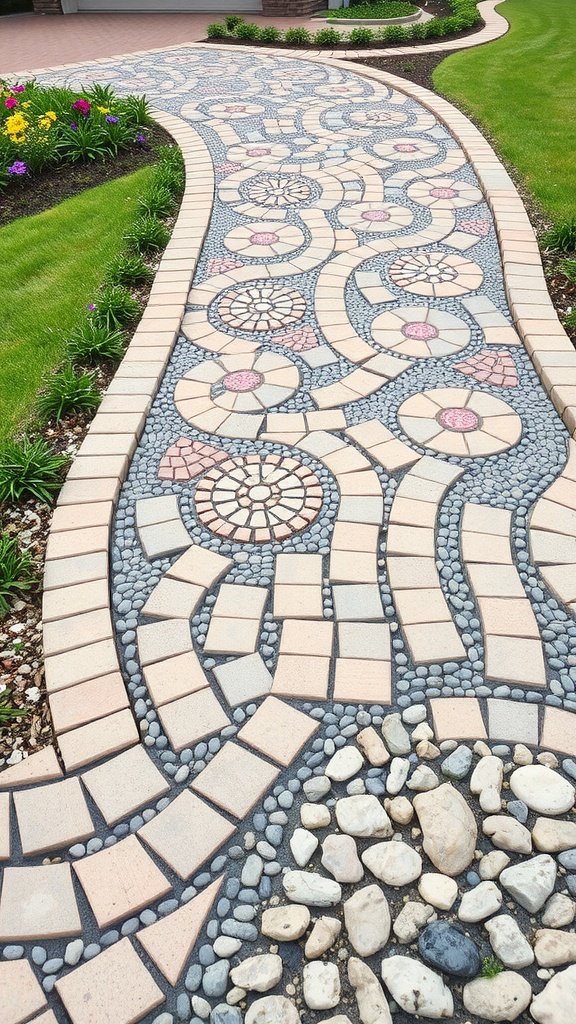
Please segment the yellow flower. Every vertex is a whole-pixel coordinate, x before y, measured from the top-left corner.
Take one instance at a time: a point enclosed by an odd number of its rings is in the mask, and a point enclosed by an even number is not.
[[[97,106],[97,110],[101,113],[105,115],[110,113],[110,108],[102,106]]]
[[[21,136],[13,136],[11,137],[11,141],[16,144],[20,144],[25,142],[26,140],[24,135],[19,135]]]
[[[6,132],[9,134],[20,134],[24,129],[28,127],[28,122],[20,113],[16,113],[7,118],[5,124]]]
[[[46,129],[50,129],[52,122],[47,116],[38,118],[38,123],[41,128]]]
[[[46,111],[44,116],[50,120],[51,121],[55,121],[57,120],[57,116],[55,112],[51,110],[47,111]]]
[[[31,101],[25,101],[27,102],[23,102],[21,105],[22,108],[27,108],[31,105]]]

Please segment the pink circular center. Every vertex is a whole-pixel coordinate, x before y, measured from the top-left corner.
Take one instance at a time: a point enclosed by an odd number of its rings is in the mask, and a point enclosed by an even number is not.
[[[489,222],[483,219],[468,219],[460,222],[458,226],[460,230],[470,234],[482,237],[486,236],[490,230],[490,226]]]
[[[404,325],[402,329],[402,334],[407,338],[413,340],[419,340],[424,341],[431,340],[438,337],[439,333],[437,328],[430,324],[425,322],[412,322]]]
[[[467,432],[477,430],[480,424],[480,420],[477,414],[472,410],[459,407],[450,407],[441,411],[437,417],[439,423],[446,429],[454,431]]]
[[[362,219],[373,222],[385,222],[390,220],[390,214],[385,210],[370,210],[362,212]]]
[[[260,147],[255,147],[247,150],[247,155],[253,157],[258,157],[268,155],[270,155],[271,151],[270,148]]]
[[[415,152],[419,149],[416,145],[407,143],[398,143],[393,147],[395,151],[403,153],[411,153]]]
[[[229,113],[238,113],[246,111],[246,105],[229,105],[224,109]]]
[[[255,390],[263,381],[262,375],[255,371],[251,370],[238,370],[229,373],[223,378],[222,383],[225,389],[232,392],[246,392]]]
[[[430,190],[430,196],[434,198],[445,199],[455,198],[459,194],[457,190],[450,188],[446,188],[438,187]]]
[[[250,237],[250,242],[255,245],[271,245],[279,240],[279,235],[273,232],[255,232]]]

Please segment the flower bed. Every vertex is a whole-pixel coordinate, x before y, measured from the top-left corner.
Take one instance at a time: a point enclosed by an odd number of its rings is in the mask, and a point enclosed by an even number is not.
[[[50,165],[112,160],[123,150],[135,143],[146,143],[143,129],[150,121],[145,100],[140,97],[117,98],[109,87],[96,86],[80,92],[65,88],[44,88],[31,81],[21,84],[9,85],[0,79],[0,192],[13,187],[26,176],[35,175]]]
[[[346,8],[331,9],[321,13],[320,17],[338,20],[385,20],[406,19],[419,14],[421,9],[403,0],[380,0],[380,2],[370,3],[371,2],[352,4]]]

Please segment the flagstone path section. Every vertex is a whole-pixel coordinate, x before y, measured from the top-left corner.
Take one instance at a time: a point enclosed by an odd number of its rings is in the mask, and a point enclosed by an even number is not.
[[[269,899],[282,869],[280,846],[296,793],[360,727],[382,726],[392,754],[408,753],[392,741],[396,709],[414,724],[430,717],[429,740],[522,743],[576,756],[574,733],[576,630],[570,585],[574,541],[573,432],[576,389],[561,376],[576,360],[549,302],[533,235],[512,183],[477,131],[446,102],[394,78],[338,62],[198,45],[50,73],[46,80],[110,80],[119,91],[146,91],[186,156],[187,184],[181,212],[153,286],[149,305],[61,492],[50,539],[45,582],[46,680],[60,751],[44,750],[0,774],[0,855],[6,862],[0,895],[0,986],[19,993],[6,1024],[49,1023],[48,1002],[60,1024],[190,1019],[190,993],[201,989],[215,1004],[226,992],[219,979],[227,961],[210,946],[215,937],[257,941],[250,905],[238,896],[251,885],[245,853],[254,842],[265,863],[256,899]]]

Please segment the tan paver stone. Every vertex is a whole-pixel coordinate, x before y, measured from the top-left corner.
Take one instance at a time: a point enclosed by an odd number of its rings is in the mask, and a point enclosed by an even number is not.
[[[482,624],[486,634],[514,637],[524,637],[538,639],[540,635],[536,619],[529,600],[525,597],[519,598],[482,597],[478,602]]]
[[[334,625],[329,621],[317,621],[293,619],[287,619],[283,622],[279,650],[281,655],[285,654],[292,655],[309,655],[321,657],[330,657],[332,652]]]
[[[234,825],[188,790],[185,790],[154,818],[139,829],[138,836],[181,878],[185,880],[192,876],[232,835],[236,829]]]
[[[204,688],[164,705],[159,708],[158,713],[173,750],[177,752],[207,736],[212,735],[229,725],[230,721],[210,688]]]
[[[339,622],[338,627],[338,645],[340,658],[348,658],[379,661],[390,661],[391,657],[390,630],[387,623],[373,622]]]
[[[48,698],[54,726],[57,733],[62,733],[128,707],[129,703],[124,682],[119,672],[82,683],[54,693]]]
[[[8,867],[4,869],[0,906],[0,942],[9,942],[77,936],[83,933],[73,886],[70,865],[65,863],[38,866]]]
[[[222,583],[212,612],[213,616],[221,617],[260,620],[263,613],[268,595],[268,588]]]
[[[272,686],[272,677],[265,664],[260,654],[256,652],[234,660],[226,662],[213,668],[214,674],[228,704],[233,707],[269,693]]]
[[[576,756],[576,732],[574,726],[574,718],[573,713],[556,708],[547,707],[544,711],[543,728],[540,743],[543,748],[559,751],[570,756]]]
[[[186,904],[169,915],[137,933],[136,937],[171,986],[175,986],[178,982],[189,958],[195,943],[221,887],[223,878],[219,878]]]
[[[489,698],[487,702],[488,718],[488,733],[491,740],[498,740],[536,745],[538,741],[538,709],[536,705],[521,702]]]
[[[540,573],[550,590],[564,603],[570,604],[576,600],[576,564],[572,564],[548,566],[540,566]]]
[[[338,582],[367,583],[376,583],[378,578],[378,571],[376,554],[369,552],[347,551],[335,550],[330,557],[330,568],[329,573],[331,581]]]
[[[46,997],[34,974],[32,967],[27,960],[0,962],[0,1018],[3,1024],[22,1024],[34,1015],[46,1005]]]
[[[485,640],[485,650],[486,678],[509,683],[518,683],[525,686],[546,687],[546,674],[542,646],[539,639],[506,636],[486,635]]]
[[[330,659],[321,657],[300,655],[280,654],[277,661],[272,689],[272,693],[292,697],[312,698],[319,700],[327,700],[330,665]]]
[[[386,561],[390,585],[394,591],[405,589],[438,588],[438,574],[434,559],[417,556],[390,556]]]
[[[433,502],[422,501],[396,496],[393,503],[390,514],[390,522],[393,523],[434,529],[438,512],[438,505]]]
[[[139,808],[152,804],[170,790],[170,786],[156,766],[142,745],[137,745],[87,772],[83,773],[82,780],[107,823],[113,825],[120,821],[127,819]]]
[[[52,1010],[47,1010],[38,1017],[34,1018],[32,1024],[59,1024],[56,1017]]]
[[[0,773],[0,789],[16,786],[29,785],[52,780],[61,777],[63,773],[53,747],[49,745],[25,758],[19,763],[3,769]]]
[[[115,844],[77,862],[73,866],[100,928],[105,928],[138,912],[172,890],[170,883],[145,851],[136,836],[132,835]]]
[[[392,555],[397,554],[427,557],[435,557],[434,529],[430,528],[425,528],[393,524],[388,528],[387,551]]]
[[[208,686],[209,684],[197,656],[193,651],[192,651],[144,666],[143,672],[147,687],[156,706],[167,703]]]
[[[181,519],[179,518],[152,525],[138,528],[138,536],[146,557],[151,560],[180,551],[187,548],[192,544],[192,540]]]
[[[208,588],[212,586],[229,568],[233,564],[232,560],[208,549],[194,545],[178,558],[167,572],[168,576],[187,581]]]
[[[189,622],[177,619],[173,619],[145,625],[137,628],[137,639],[140,662],[144,666],[186,653],[192,652],[193,649]]]
[[[462,548],[462,557],[467,562],[512,565],[512,560],[509,538],[500,536],[476,532],[467,532],[463,531],[461,544]]]
[[[332,538],[332,551],[340,550],[347,552],[377,552],[378,548],[379,529],[377,525],[361,524],[355,524],[348,522],[335,522]]]
[[[40,787],[34,787],[14,794],[14,802],[21,840],[23,855],[29,856],[43,852],[65,848],[89,838],[96,833],[78,778],[70,778]]]
[[[143,615],[155,618],[168,619],[190,619],[196,610],[205,593],[205,588],[196,585],[164,576],[152,591],[142,610]]]
[[[66,558],[89,553],[107,551],[109,531],[108,525],[104,526],[96,526],[84,529],[75,529],[58,532],[52,529],[48,538],[46,553],[47,560]],[[88,505],[84,508],[100,507],[96,505]],[[68,506],[62,506],[63,510]]]
[[[349,585],[336,585],[333,589],[335,612],[335,618],[339,621],[375,621],[384,619],[384,615],[378,584],[351,584]]]
[[[274,583],[274,594],[273,615],[278,618],[300,618],[323,619],[323,607],[321,586],[312,585],[301,585],[293,584],[289,585]]]
[[[473,592],[477,598],[487,597],[525,598],[525,592],[516,567],[512,565],[494,565],[477,563],[468,565],[467,569]]]
[[[0,793],[0,861],[5,860],[9,860],[10,856],[11,848],[10,817],[10,793]]]
[[[131,710],[125,709],[60,735],[58,741],[59,747],[66,770],[71,771],[97,761],[105,757],[119,752],[137,743],[140,738]]]
[[[49,693],[95,678],[106,675],[118,670],[118,657],[113,639],[107,639],[45,658],[45,673],[46,687]]]
[[[90,582],[44,591],[42,602],[42,617],[44,623],[94,610],[108,607],[109,601],[108,583],[106,579],[100,579]]]
[[[508,537],[510,532],[511,520],[511,512],[507,510],[484,505],[467,502],[464,506],[462,521],[462,529],[469,532],[475,532],[487,534],[491,534]]]
[[[165,1001],[165,997],[140,959],[127,937],[56,981],[56,990],[73,1024],[134,1024]]]
[[[452,618],[449,608],[441,590],[439,586],[435,588],[408,589],[398,591],[394,596],[397,611],[402,625],[408,625],[422,623],[451,622]]]
[[[360,701],[368,703],[388,704],[391,700],[391,669],[389,661],[379,661],[356,658],[337,658],[335,664],[334,701]]]
[[[308,715],[269,695],[237,735],[239,739],[283,766],[288,766],[318,728],[318,723]]]
[[[102,608],[77,615],[44,623],[43,632],[43,644],[45,656],[57,655],[91,643],[112,639],[113,631],[109,608]]]
[[[207,654],[233,655],[231,654],[246,655],[255,652],[260,632],[260,619],[219,617],[213,614],[210,623],[203,650]]]
[[[75,585],[96,580],[106,580],[108,576],[108,556],[106,551],[93,553],[64,558],[49,560],[45,563],[43,582],[44,589],[48,590]]]
[[[277,584],[310,585],[321,586],[322,578],[322,556],[314,554],[279,554],[276,559],[275,580]]]
[[[430,700],[436,741],[441,742],[447,739],[469,740],[474,739],[487,739],[487,734],[481,712],[479,700],[473,696],[469,698],[434,698]]]
[[[427,664],[440,663],[450,660],[461,660],[465,658],[466,652],[457,629],[453,622],[439,622],[415,624],[404,626],[405,637],[414,661],[418,664]]]
[[[241,820],[278,778],[279,771],[262,759],[241,748],[238,744],[228,741],[195,779],[191,788]]]
[[[343,496],[341,499],[337,517],[338,521],[351,523],[366,524],[373,524],[382,525],[384,509],[383,498],[370,496],[363,497],[351,496]]]

